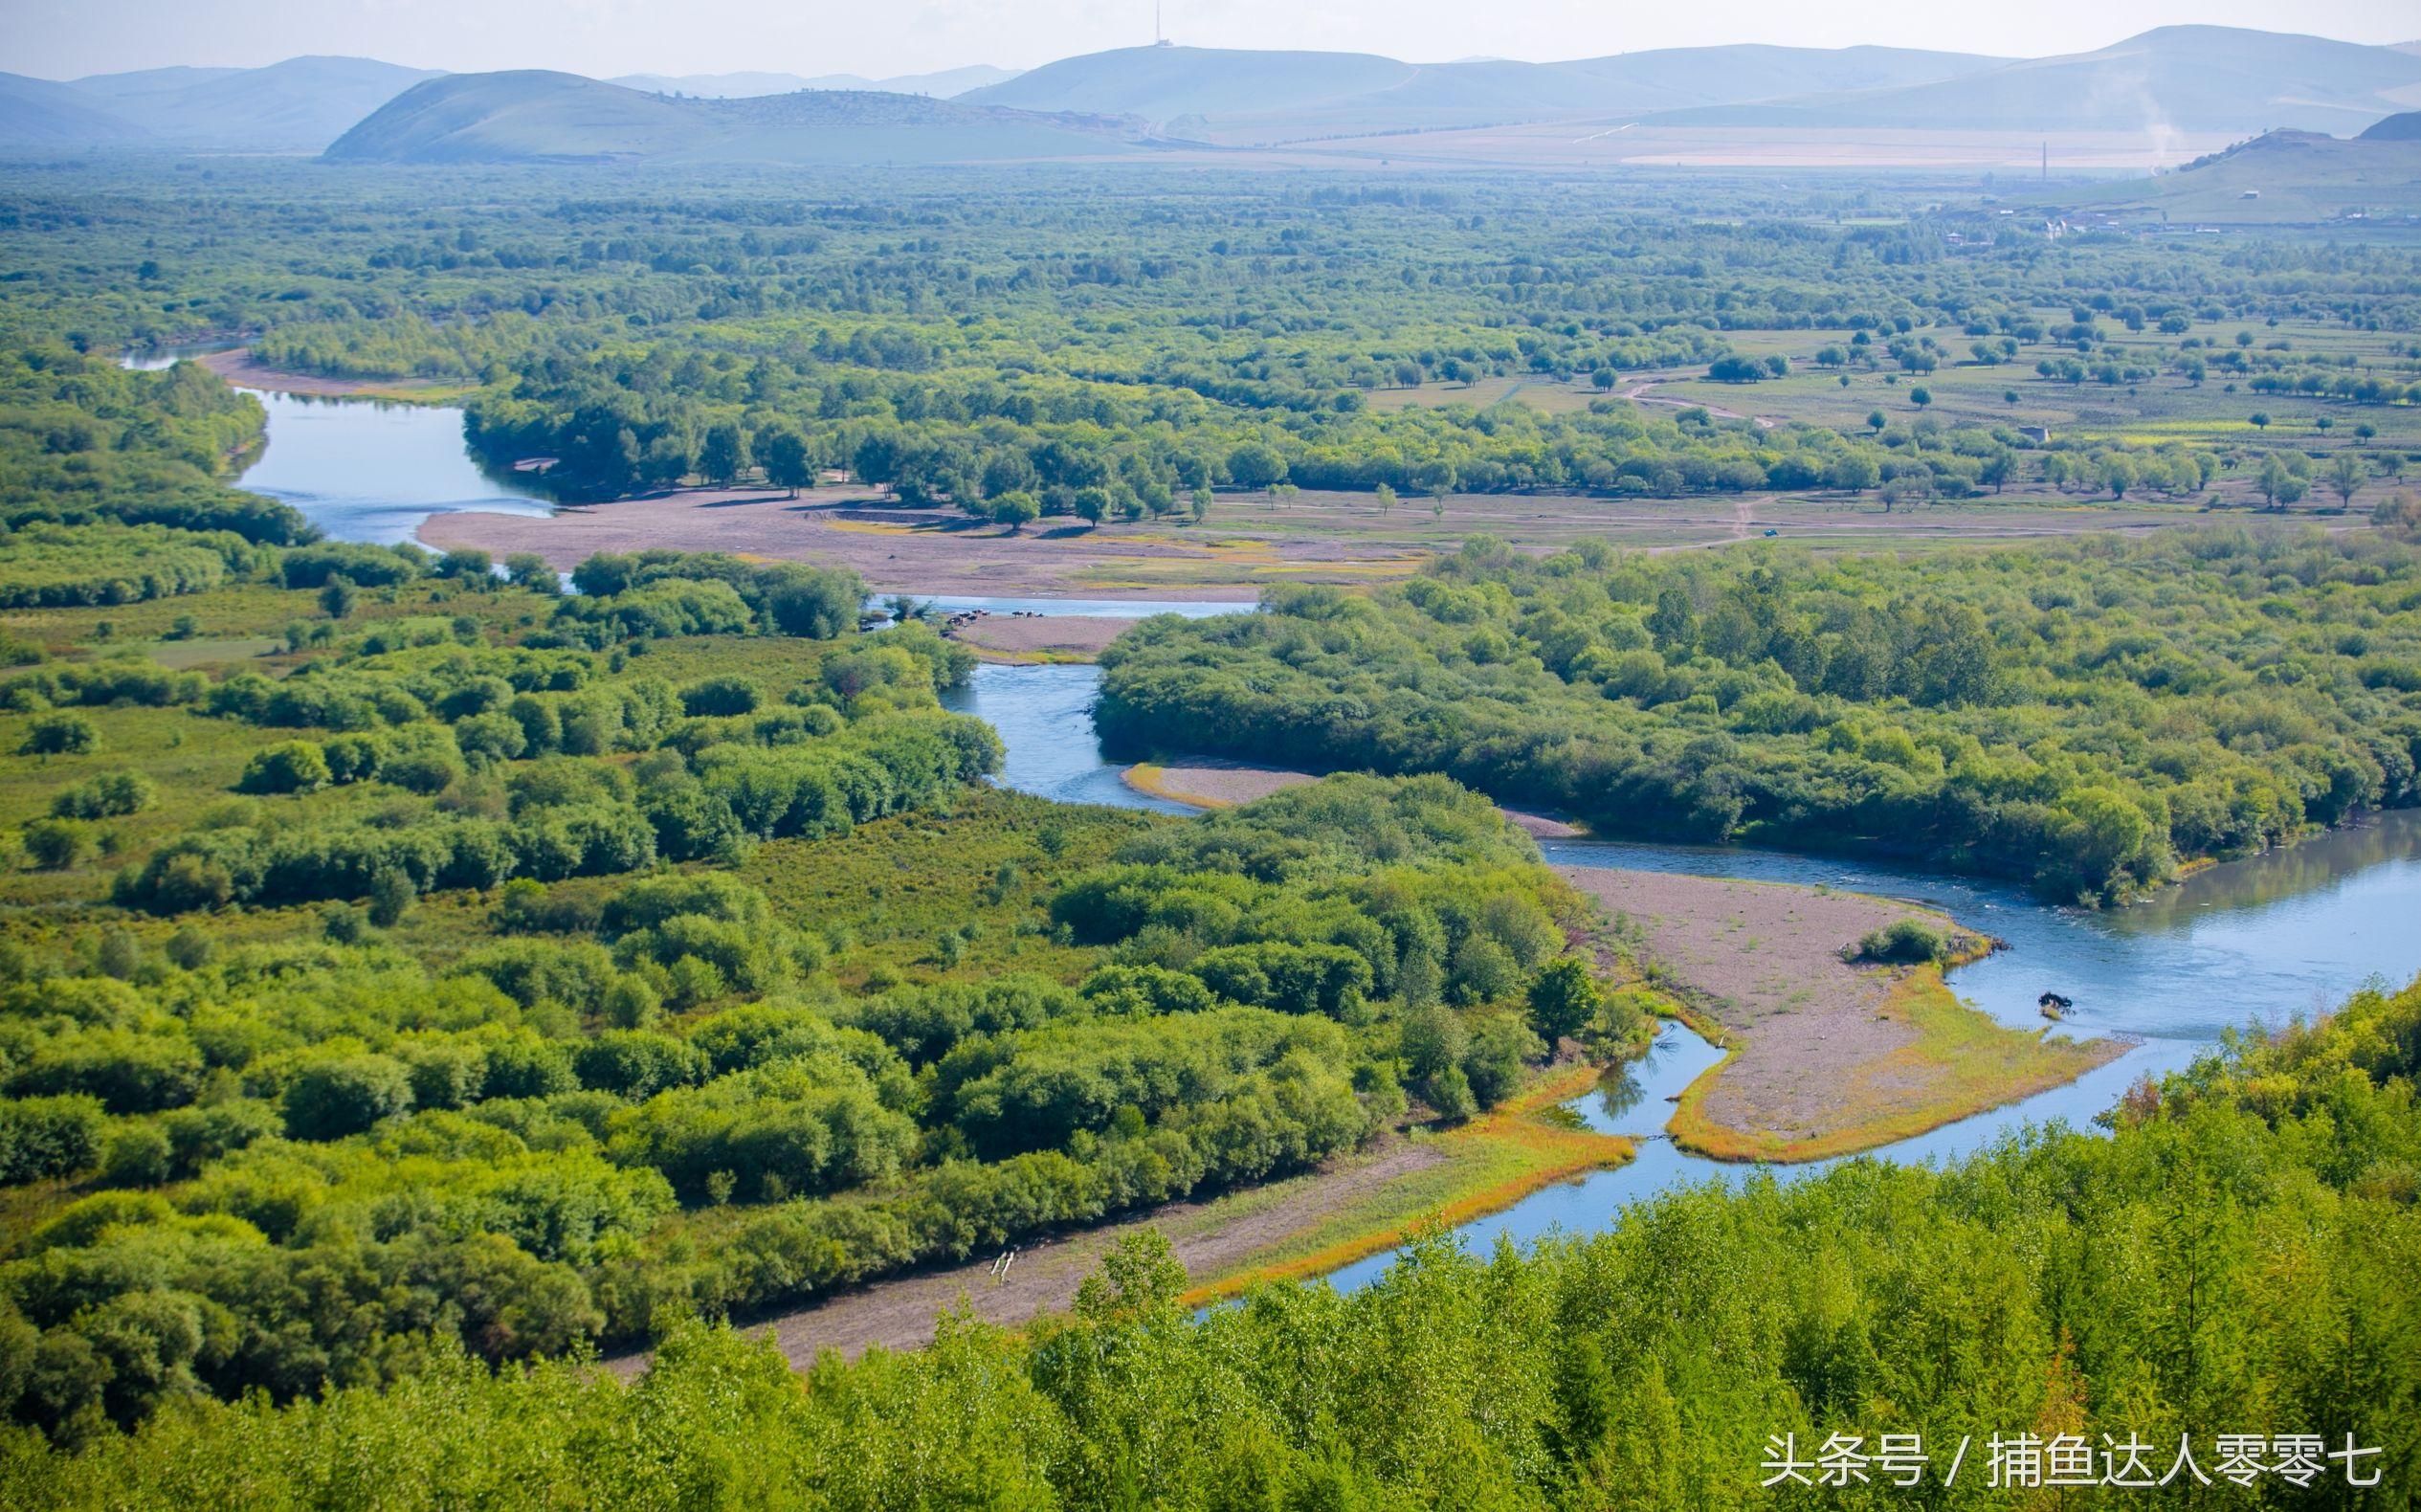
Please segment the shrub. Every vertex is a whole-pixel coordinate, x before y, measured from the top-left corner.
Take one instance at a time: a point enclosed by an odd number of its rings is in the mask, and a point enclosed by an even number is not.
[[[98,1157],[106,1121],[100,1101],[87,1095],[21,1099],[0,1103],[0,1185],[13,1185],[74,1174],[91,1167]]]
[[[92,827],[78,820],[53,818],[33,821],[24,828],[22,844],[27,856],[36,869],[46,871],[69,870],[89,860],[98,847]]]
[[[1943,929],[1914,918],[1899,920],[1861,938],[1853,948],[1844,953],[1846,960],[1891,964],[1921,964],[1942,960],[1947,952],[1947,941]]]
[[[23,754],[43,755],[65,754],[90,754],[100,747],[100,732],[88,718],[73,712],[58,712],[42,716],[32,722],[19,750]]]
[[[288,1136],[300,1140],[331,1140],[365,1131],[382,1120],[405,1112],[412,1105],[413,1092],[408,1069],[398,1060],[385,1055],[362,1054],[326,1059],[305,1066],[286,1090],[282,1103]]]
[[[311,741],[293,740],[275,744],[255,753],[247,763],[236,788],[246,793],[270,794],[311,792],[328,785],[333,775],[322,747]]]
[[[73,819],[94,819],[129,815],[154,807],[159,799],[156,785],[147,777],[136,772],[123,771],[98,775],[57,793],[52,801],[51,812],[55,817]]]

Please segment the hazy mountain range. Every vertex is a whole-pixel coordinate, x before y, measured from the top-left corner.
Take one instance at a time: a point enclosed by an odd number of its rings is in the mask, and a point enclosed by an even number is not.
[[[545,71],[438,76],[366,59],[304,57],[258,69],[162,69],[57,82],[0,74],[0,149],[44,152],[96,148],[311,152],[362,161],[926,161],[1134,152],[1175,141],[1234,149],[1568,122],[1580,129],[1740,127],[1815,133],[1868,130],[2250,136],[2279,126],[2352,135],[2379,119],[2421,105],[2421,52],[2228,28],[2168,26],[2094,52],[2028,60],[1867,46],[1835,50],[1749,46],[1661,50],[1544,64],[1490,58],[1425,65],[1366,54],[1136,47],[1069,58],[1020,74],[977,67],[881,79],[779,73],[626,77],[610,82]]]
[[[928,163],[1115,156],[1144,149],[1140,123],[1126,118],[1025,112],[891,92],[813,90],[744,98],[675,98],[562,73],[518,72],[445,76],[422,82],[379,108],[326,148],[328,160],[431,164],[647,162],[764,164]]]

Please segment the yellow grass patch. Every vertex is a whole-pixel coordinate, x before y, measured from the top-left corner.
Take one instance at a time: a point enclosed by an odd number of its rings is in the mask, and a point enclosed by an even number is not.
[[[1185,1294],[1189,1306],[1237,1296],[1255,1285],[1320,1276],[1401,1245],[1427,1225],[1452,1227],[1506,1208],[1548,1185],[1626,1163],[1635,1154],[1636,1145],[1627,1138],[1556,1126],[1537,1114],[1589,1091],[1603,1074],[1594,1064],[1571,1063],[1548,1069],[1522,1093],[1489,1114],[1434,1138],[1449,1156],[1445,1162],[1406,1175],[1339,1209],[1328,1220],[1275,1248],[1265,1259],[1206,1279]]]

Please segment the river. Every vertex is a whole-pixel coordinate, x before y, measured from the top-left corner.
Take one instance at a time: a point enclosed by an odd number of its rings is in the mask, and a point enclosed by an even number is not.
[[[2138,1078],[2181,1068],[2229,1028],[2315,1012],[2373,978],[2401,984],[2421,966],[2421,813],[2407,812],[2272,855],[2213,867],[2139,905],[2101,913],[2046,907],[2006,885],[1848,861],[1749,851],[1582,841],[1545,841],[1550,861],[1824,885],[1921,901],[2008,942],[2010,948],[1950,973],[1951,987],[1979,1009],[2010,1025],[2040,1027],[2034,998],[2048,989],[2073,999],[2072,1032],[2139,1040],[2128,1054],[2070,1084],[1873,1152],[1897,1161],[1955,1160],[2028,1125],[2058,1121],[2082,1128]],[[451,408],[260,393],[269,411],[269,443],[241,484],[293,504],[335,540],[403,541],[431,514],[467,508],[548,512],[545,502],[476,466],[463,443],[461,411]],[[1748,1180],[1754,1168],[1692,1157],[1661,1136],[1672,1098],[1719,1058],[1719,1052],[1681,1025],[1666,1024],[1650,1055],[1570,1107],[1594,1127],[1641,1139],[1638,1157],[1624,1167],[1549,1188],[1457,1232],[1471,1245],[1606,1228],[1625,1206],[1680,1185]],[[992,723],[1007,746],[1004,785],[1057,800],[1189,812],[1129,788],[1099,751],[1091,712],[1099,674],[1092,666],[985,666],[949,704]],[[1251,608],[1249,604],[948,597],[940,607],[1119,617],[1160,611],[1199,615]],[[1341,1288],[1366,1284],[1392,1260],[1380,1255],[1330,1277]],[[1830,1162],[1775,1168],[1777,1179],[1802,1180]],[[129,357],[130,365],[156,367],[183,352]]]

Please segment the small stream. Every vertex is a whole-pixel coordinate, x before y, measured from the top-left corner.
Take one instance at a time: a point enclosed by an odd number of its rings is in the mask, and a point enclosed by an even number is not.
[[[1921,901],[2008,942],[2010,948],[1949,974],[1959,995],[2006,1024],[2038,1029],[2035,996],[2048,989],[2075,1000],[2069,1033],[2134,1040],[2129,1053],[2072,1083],[1872,1152],[1898,1161],[1957,1160],[2026,1125],[2060,1121],[2082,1129],[2139,1077],[2181,1069],[2230,1027],[2315,1013],[2369,980],[2400,985],[2421,966],[2421,813],[2404,812],[2276,854],[2213,867],[2133,908],[2099,913],[2046,907],[2008,885],[1844,860],[1764,852],[1575,840],[1544,843],[1549,861],[1828,886]],[[295,505],[334,540],[406,541],[429,515],[465,508],[548,514],[546,502],[477,466],[463,443],[461,411],[451,408],[259,393],[269,411],[269,443],[241,484]],[[1648,1055],[1569,1106],[1594,1128],[1642,1141],[1633,1163],[1549,1188],[1456,1232],[1472,1247],[1607,1228],[1626,1206],[1679,1186],[1742,1182],[1762,1169],[1689,1156],[1662,1136],[1674,1098],[1721,1056],[1683,1025],[1665,1024]],[[1055,800],[1188,813],[1187,808],[1135,791],[1101,756],[1091,713],[1099,673],[1091,665],[981,666],[948,705],[992,723],[1007,746],[1003,785]],[[944,596],[928,601],[943,609],[1125,617],[1157,612],[1203,615],[1252,609],[1252,604]],[[1393,1261],[1380,1255],[1333,1274],[1338,1287],[1366,1285]],[[1796,1181],[1828,1167],[1831,1162],[1771,1168],[1775,1180]],[[191,350],[129,355],[129,366],[158,367]]]

